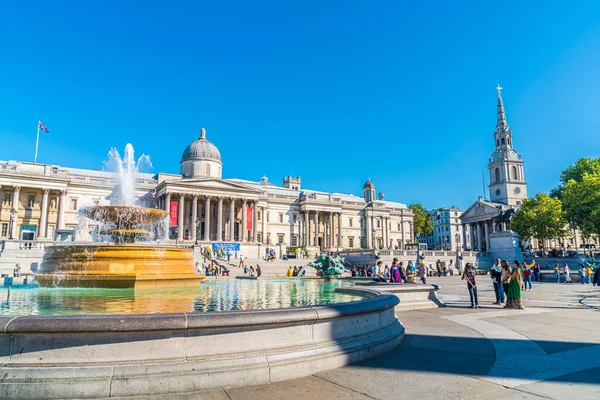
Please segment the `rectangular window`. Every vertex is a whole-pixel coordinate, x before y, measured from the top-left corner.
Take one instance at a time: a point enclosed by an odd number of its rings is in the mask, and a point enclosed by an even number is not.
[[[279,213],[279,222],[282,223],[283,223],[283,213]]]
[[[349,248],[354,248],[354,239],[353,237],[349,237]]]
[[[27,204],[28,208],[32,208],[34,206],[35,202],[35,196],[30,196],[29,195]]]
[[[398,226],[398,229],[396,230],[401,231],[401,225],[399,222],[397,226]]]
[[[260,243],[262,243],[262,235],[261,233],[257,233],[257,241]]]
[[[349,218],[349,227],[353,227],[353,218]]]
[[[74,211],[77,210],[77,199],[71,199],[70,204],[70,210]]]
[[[292,246],[297,246],[298,244],[298,237],[295,233],[293,236],[292,234],[291,245]]]
[[[296,224],[297,222],[297,215],[294,214],[293,217],[293,224]]]
[[[376,223],[378,229],[379,227],[380,229],[380,221],[381,220],[377,219],[377,225]]]
[[[266,214],[266,221],[269,222],[270,222],[270,213],[268,212],[264,213]]]
[[[8,235],[8,223],[2,223],[1,230],[1,236],[3,237],[7,237]]]
[[[261,211],[257,211],[257,219],[258,221],[262,221],[262,215]]]
[[[48,238],[54,239],[55,227],[54,225],[49,225],[48,228]]]
[[[279,244],[283,244],[284,242],[284,234],[278,234],[278,242]]]
[[[11,206],[12,200],[12,195],[10,194],[5,194],[3,204]]]

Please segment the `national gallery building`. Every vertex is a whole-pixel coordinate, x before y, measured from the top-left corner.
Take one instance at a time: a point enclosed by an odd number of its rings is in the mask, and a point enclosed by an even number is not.
[[[273,245],[306,247],[324,250],[352,248],[404,249],[405,244],[413,242],[413,215],[405,204],[385,200],[383,193],[377,194],[374,183],[369,180],[363,185],[363,197],[303,189],[300,177],[285,176],[281,186],[271,183],[265,176],[258,182],[235,179],[223,179],[221,155],[217,147],[206,138],[206,130],[202,128],[199,138],[185,148],[180,163],[180,174],[137,174],[136,196],[141,204],[169,211],[169,221],[157,229],[157,240],[183,244],[232,242],[244,245]],[[109,205],[115,194],[117,174],[109,172],[62,167],[55,165],[13,161],[0,161],[0,241],[20,241],[28,245],[57,240],[90,240],[90,233],[99,228],[92,222],[82,230],[78,210],[89,205]]]

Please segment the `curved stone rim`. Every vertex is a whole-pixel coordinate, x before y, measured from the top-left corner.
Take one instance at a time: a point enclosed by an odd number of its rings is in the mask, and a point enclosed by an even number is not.
[[[227,328],[316,321],[337,318],[342,316],[363,314],[392,308],[399,304],[399,298],[393,294],[372,289],[351,287],[353,288],[337,288],[335,292],[359,295],[368,297],[364,299],[327,305],[317,305],[284,309],[242,310],[202,313],[189,312],[181,313],[133,314],[111,314],[103,315],[89,314],[67,315],[0,316],[0,333],[77,332],[117,332],[179,330],[210,328]]]

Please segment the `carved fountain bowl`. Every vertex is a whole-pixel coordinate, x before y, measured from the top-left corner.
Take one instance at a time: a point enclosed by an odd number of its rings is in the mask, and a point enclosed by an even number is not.
[[[141,225],[151,224],[155,224],[169,216],[168,212],[152,208],[147,208],[135,206],[91,206],[80,209],[80,214],[86,217],[98,221],[113,224],[118,227],[124,229],[132,229]]]

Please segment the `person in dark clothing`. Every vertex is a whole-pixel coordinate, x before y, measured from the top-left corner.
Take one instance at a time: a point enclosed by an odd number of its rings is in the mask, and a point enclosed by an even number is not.
[[[490,272],[496,298],[496,302],[494,304],[504,305],[504,296],[505,298],[504,288],[502,284],[502,267],[500,259],[496,259],[495,264],[491,267]]]
[[[599,286],[600,286],[600,267],[597,266],[594,274],[592,277],[592,282],[594,287]]]

